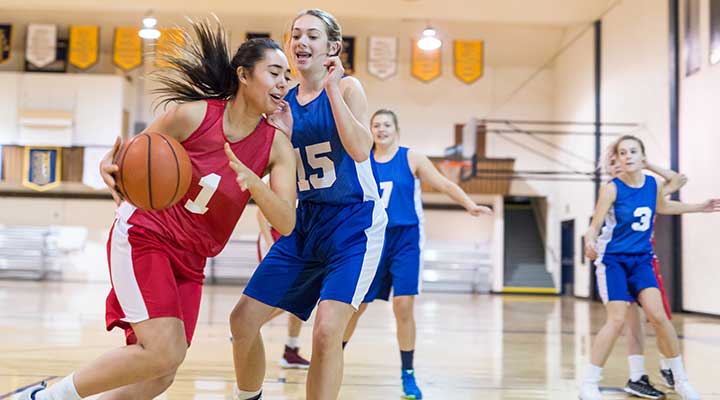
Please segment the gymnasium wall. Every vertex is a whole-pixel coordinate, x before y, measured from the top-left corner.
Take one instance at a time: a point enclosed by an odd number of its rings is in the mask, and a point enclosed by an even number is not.
[[[553,75],[551,70],[544,70],[520,91],[516,91],[526,79],[556,51],[561,42],[563,29],[550,26],[432,21],[444,40],[442,55],[442,75],[430,83],[423,83],[410,76],[410,54],[411,36],[420,32],[424,26],[424,21],[395,21],[346,18],[342,20],[344,34],[356,37],[356,76],[361,79],[367,92],[370,112],[381,107],[392,108],[398,112],[401,131],[401,143],[429,155],[442,155],[444,148],[453,144],[453,124],[465,122],[471,116],[499,118],[547,119],[552,117]],[[138,25],[141,15],[118,12],[107,15],[61,11],[3,11],[3,20],[16,25],[12,60],[0,66],[0,70],[19,70],[23,60],[24,26],[29,22],[50,22],[60,24],[99,24],[101,28],[101,60],[88,73],[120,74],[110,63],[113,27]],[[452,72],[452,39],[485,39],[485,72],[483,77],[471,85],[459,81]],[[385,81],[369,76],[366,69],[367,39],[369,35],[390,35],[398,37],[398,74]],[[231,43],[234,48],[243,40],[246,31],[260,32],[269,31],[276,40],[281,37],[292,15],[286,18],[219,15],[231,34]],[[142,73],[152,71],[152,62],[146,59],[145,65],[125,75],[131,82],[133,102],[131,117],[137,121],[148,122],[153,118],[151,90],[154,84],[141,78]],[[428,237],[445,237],[446,233],[442,226],[433,224],[431,220],[443,220],[442,212],[458,222],[452,225],[456,231],[465,232],[477,241],[485,240],[495,228],[488,219],[487,224],[474,219],[457,217],[455,211],[437,211],[441,217],[430,219],[427,225]],[[542,159],[492,134],[488,139],[488,157],[516,157],[516,169],[542,169]],[[535,182],[525,184],[514,182],[511,189],[512,194],[542,195],[542,187]],[[256,233],[254,214],[248,212],[239,225],[236,234],[250,236]],[[181,15],[156,14],[162,25],[169,26],[183,22]],[[101,218],[110,221],[113,216],[104,209]],[[58,202],[56,207],[67,207]],[[23,208],[22,202],[14,203]]]
[[[621,2],[602,18],[602,57],[601,118],[603,122],[631,122],[643,124],[640,129],[614,128],[604,127],[603,132],[632,132],[645,141],[649,159],[661,165],[669,166],[669,147],[668,106],[669,102],[667,33],[668,7],[659,7],[656,0]],[[583,27],[568,31],[567,40],[580,36],[555,62],[554,119],[594,121],[594,33],[592,28],[583,31]],[[592,183],[578,183],[555,188],[560,190],[552,190],[556,208],[559,212],[557,226],[561,220],[574,219],[576,239],[575,248],[575,295],[583,297],[589,296],[591,273],[587,261],[582,260],[581,238],[586,230],[594,208],[594,187]],[[567,136],[557,139],[556,143],[591,161],[594,157],[594,137]],[[568,163],[591,170],[593,166],[577,160],[567,159]],[[607,135],[602,142],[602,153],[613,138]]]
[[[720,81],[720,65],[709,65],[709,1],[700,1],[701,16],[700,21],[702,63],[700,71],[685,78],[684,64],[681,56],[680,137],[680,166],[682,171],[689,176],[689,184],[681,191],[681,199],[688,202],[700,202],[711,197],[720,197],[720,181],[718,181],[720,137],[717,133],[717,128],[720,124],[717,106],[720,102],[720,94],[717,89]],[[682,217],[683,297],[683,305],[686,310],[720,315],[720,303],[717,296],[717,283],[720,279],[720,270],[717,265],[720,255],[720,247],[715,245],[720,223],[720,214],[691,214]]]

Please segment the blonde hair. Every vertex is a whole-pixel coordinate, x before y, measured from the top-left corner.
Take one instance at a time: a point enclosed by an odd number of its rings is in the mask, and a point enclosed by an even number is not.
[[[618,141],[613,141],[606,147],[605,151],[601,160],[601,164],[599,167],[607,173],[612,174],[611,163],[612,158],[617,156],[616,149]]]
[[[338,42],[342,47],[342,30],[340,25],[332,14],[320,9],[308,9],[300,12],[295,18],[292,23],[290,30],[294,29],[295,22],[301,17],[307,15],[313,16],[321,20],[325,26],[325,30],[328,37],[328,42]],[[337,54],[333,54],[333,56],[338,56],[341,50],[339,50]]]

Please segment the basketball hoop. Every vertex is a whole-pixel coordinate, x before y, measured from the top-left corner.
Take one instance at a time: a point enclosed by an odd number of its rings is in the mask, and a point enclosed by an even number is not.
[[[466,171],[470,171],[472,166],[471,161],[461,160],[443,160],[438,163],[438,170],[445,176],[454,183],[458,184],[465,179]]]

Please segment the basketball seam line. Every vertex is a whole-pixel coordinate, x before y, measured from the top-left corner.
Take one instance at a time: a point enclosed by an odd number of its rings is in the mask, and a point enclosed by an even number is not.
[[[152,175],[151,156],[152,152],[151,147],[151,136],[148,134],[144,134],[147,135],[148,141],[147,161],[148,185],[148,194],[150,209],[155,210],[153,205],[152,186]]]
[[[174,148],[170,142],[163,136],[161,136],[163,140],[167,143],[174,157],[176,163],[176,167],[177,175],[175,192],[171,198],[169,203],[164,206],[166,207],[172,203],[179,190],[180,178],[180,170],[179,161],[176,153],[175,152]]]

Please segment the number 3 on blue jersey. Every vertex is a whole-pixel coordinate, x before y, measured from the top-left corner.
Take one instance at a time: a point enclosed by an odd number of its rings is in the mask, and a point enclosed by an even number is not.
[[[296,155],[297,161],[298,191],[306,191],[312,189],[321,189],[331,187],[336,180],[335,166],[333,162],[330,158],[322,155],[332,152],[330,142],[322,142],[316,144],[307,146],[303,149],[299,148],[294,148]],[[321,172],[307,176],[301,153],[304,149],[307,161],[311,168],[321,170]]]
[[[648,207],[639,207],[635,209],[633,215],[636,217],[640,217],[640,221],[632,223],[631,227],[634,231],[638,231],[642,232],[648,230],[650,226],[652,214],[652,210]]]

